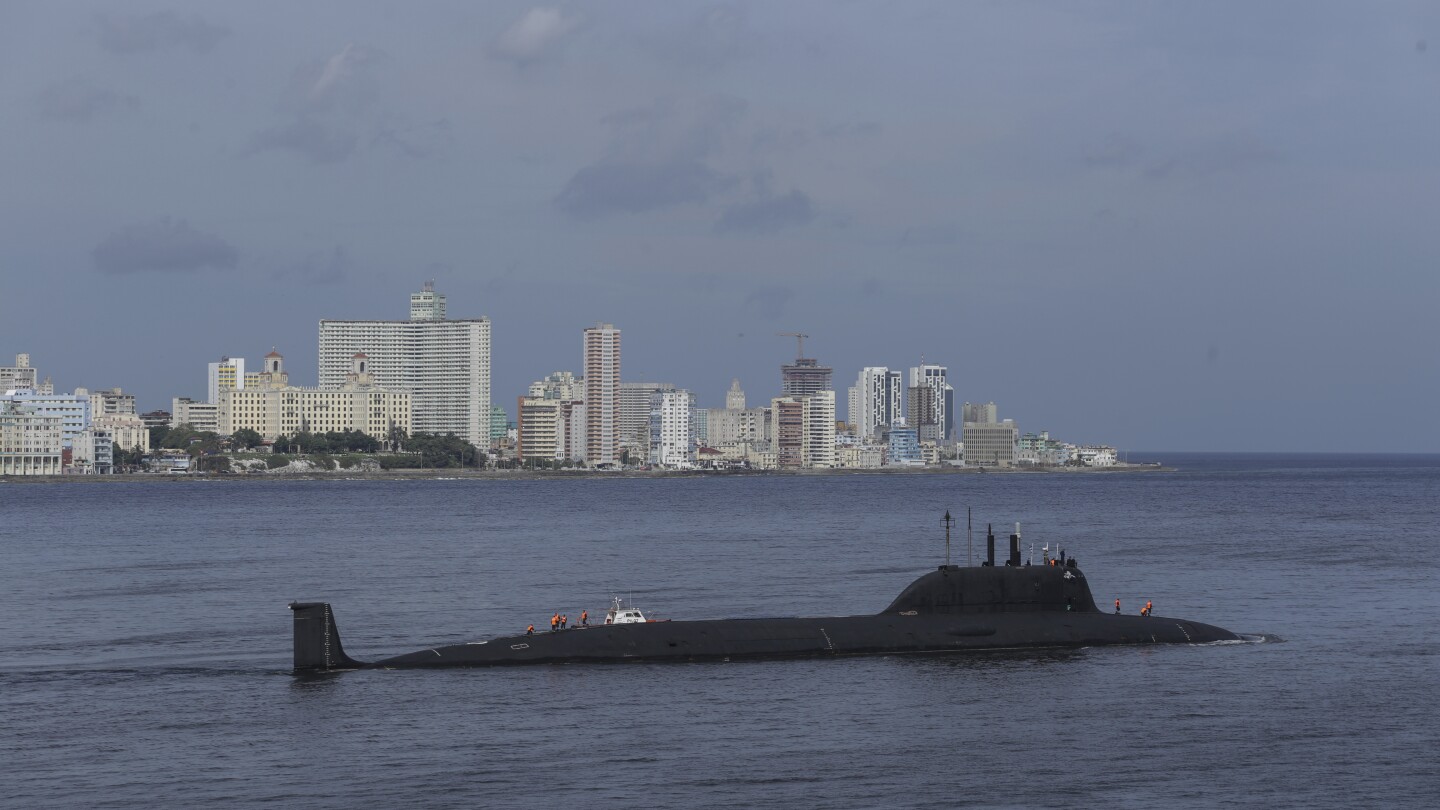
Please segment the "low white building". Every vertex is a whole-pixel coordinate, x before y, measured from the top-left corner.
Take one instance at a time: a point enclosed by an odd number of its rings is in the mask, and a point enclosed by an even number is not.
[[[112,435],[106,430],[92,425],[72,437],[70,462],[64,471],[68,473],[91,474],[113,474],[113,453],[114,443]]]
[[[1081,464],[1088,467],[1111,467],[1116,465],[1118,458],[1116,448],[1107,446],[1077,446],[1074,452],[1074,458]]]
[[[114,447],[129,451],[147,452],[151,449],[149,430],[139,416],[133,414],[113,414],[94,417],[91,422],[91,427],[103,430],[109,433],[112,438]]]
[[[172,398],[172,411],[169,426],[172,430],[186,424],[196,431],[219,433],[219,405],[182,398]]]

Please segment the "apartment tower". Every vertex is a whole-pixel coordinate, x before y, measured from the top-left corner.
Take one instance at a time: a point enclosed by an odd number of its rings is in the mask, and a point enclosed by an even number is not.
[[[612,324],[600,323],[584,330],[585,432],[586,462],[592,466],[612,466],[618,464],[620,451],[619,404],[621,361],[621,332]]]

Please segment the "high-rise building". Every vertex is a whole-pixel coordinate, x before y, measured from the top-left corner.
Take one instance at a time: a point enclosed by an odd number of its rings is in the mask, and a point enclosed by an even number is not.
[[[1000,422],[964,422],[962,430],[964,461],[967,466],[996,467],[1011,467],[1015,465],[1018,428],[1014,421],[1007,419]]]
[[[243,389],[246,380],[245,373],[245,358],[222,357],[221,361],[209,363],[207,377],[207,402],[211,404],[219,404],[221,392],[232,390]]]
[[[783,396],[808,397],[819,391],[831,389],[833,368],[825,366],[820,366],[817,359],[800,357],[792,364],[782,364],[782,392]]]
[[[528,395],[533,398],[541,398],[573,402],[584,400],[584,380],[575,377],[573,373],[568,371],[556,371],[541,380],[534,382],[529,386]]]
[[[834,392],[826,389],[807,397],[790,396],[773,398],[770,410],[771,430],[771,447],[776,456],[777,467],[786,468],[804,467],[825,468],[836,466]]]
[[[652,397],[656,392],[675,391],[674,383],[646,382],[622,382],[620,386],[618,419],[619,439],[622,448],[631,452],[632,457],[648,458],[649,453],[650,431],[650,417]]]
[[[693,466],[695,459],[695,433],[692,415],[695,409],[695,397],[689,390],[655,390],[651,397],[649,453],[648,459],[651,464],[672,468],[687,468]]]
[[[836,434],[835,391],[830,390],[822,390],[808,397],[805,402],[806,434],[805,459],[807,468],[832,468],[836,466],[835,438]]]
[[[446,321],[446,297],[442,294],[435,292],[433,280],[424,282],[421,292],[412,293],[410,297],[410,321]]]
[[[893,372],[886,367],[866,367],[860,371],[855,385],[849,389],[849,408],[848,419],[855,428],[856,434],[862,441],[876,437],[876,427],[883,425],[897,425],[904,415],[903,404],[902,374],[897,370]]]
[[[923,387],[932,389],[934,395],[924,398],[923,407],[910,406],[908,425],[917,429],[920,441],[942,443],[955,440],[956,426],[954,407],[954,388],[947,383],[947,367],[938,365],[924,364],[910,369],[910,388],[912,393]]]
[[[409,392],[413,432],[453,434],[481,448],[489,444],[491,428],[491,324],[488,318],[444,320],[444,296],[434,292],[433,286],[411,297],[413,321],[363,321],[321,320],[319,326],[319,388],[332,391],[344,387],[354,354],[365,353],[370,361],[368,371],[378,388]]]
[[[558,461],[566,458],[567,443],[565,433],[566,422],[564,412],[564,404],[561,400],[539,397],[519,397],[517,404],[517,430],[516,449],[517,457],[523,461]]]
[[[586,451],[585,460],[590,466],[614,466],[620,459],[619,403],[621,363],[621,331],[612,324],[600,323],[584,330],[585,430]]]

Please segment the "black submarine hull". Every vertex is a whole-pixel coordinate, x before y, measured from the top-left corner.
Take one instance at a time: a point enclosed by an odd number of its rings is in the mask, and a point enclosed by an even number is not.
[[[294,603],[296,673],[342,669],[472,667],[538,664],[737,660],[940,653],[990,650],[1174,643],[1193,644],[1240,640],[1236,634],[1219,627],[1183,619],[1102,613],[1096,608],[1083,573],[1074,566],[943,567],[914,581],[880,614],[836,617],[728,619],[599,625],[439,646],[364,664],[344,654],[329,603]]]

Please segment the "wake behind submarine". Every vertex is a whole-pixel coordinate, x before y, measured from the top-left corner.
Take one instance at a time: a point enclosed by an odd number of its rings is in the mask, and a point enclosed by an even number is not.
[[[1196,643],[1240,640],[1236,634],[1215,626],[1181,619],[1104,613],[1097,608],[1086,578],[1074,558],[1045,556],[1044,565],[1021,564],[1019,525],[1011,536],[1008,560],[996,566],[994,530],[987,531],[987,559],[978,566],[948,565],[948,512],[947,516],[947,563],[913,581],[879,614],[836,617],[732,619],[683,621],[623,620],[628,615],[639,617],[639,611],[623,611],[618,601],[606,624],[435,647],[364,664],[345,654],[329,603],[295,602],[288,605],[293,612],[295,675],[354,669],[469,667],[534,664],[736,660],[828,657],[1133,644]]]

